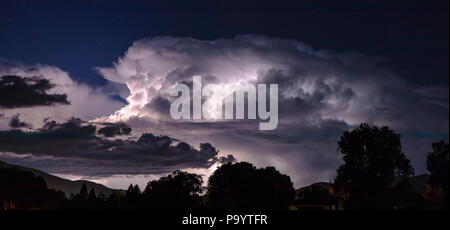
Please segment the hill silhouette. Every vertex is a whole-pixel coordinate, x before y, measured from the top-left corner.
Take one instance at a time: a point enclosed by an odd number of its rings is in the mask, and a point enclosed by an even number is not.
[[[112,189],[100,184],[93,182],[85,180],[78,180],[74,181],[58,177],[36,169],[15,165],[10,164],[0,161],[0,168],[10,168],[12,167],[21,170],[31,172],[36,176],[42,177],[46,183],[48,188],[51,189],[59,190],[65,193],[68,198],[70,194],[77,194],[80,190],[83,184],[86,183],[87,188],[89,191],[93,188],[96,194],[102,193],[107,196],[111,194],[115,191],[125,192],[124,190],[116,189]],[[310,185],[299,188],[295,190],[296,197],[301,196],[304,192],[308,191],[317,190],[329,191],[332,184],[328,182],[317,182]],[[426,190],[426,186],[430,176],[429,174],[422,174],[411,177],[411,181],[418,193],[423,194]]]
[[[0,161],[0,169],[5,168],[14,168],[23,171],[31,172],[36,176],[42,177],[47,185],[48,188],[51,189],[59,190],[65,193],[68,198],[72,194],[77,194],[80,190],[83,184],[85,183],[88,190],[94,189],[96,194],[103,194],[108,196],[115,191],[123,191],[121,190],[117,190],[109,188],[101,184],[85,180],[78,180],[74,181],[66,179],[61,178],[47,173],[36,169],[15,165],[10,164]]]

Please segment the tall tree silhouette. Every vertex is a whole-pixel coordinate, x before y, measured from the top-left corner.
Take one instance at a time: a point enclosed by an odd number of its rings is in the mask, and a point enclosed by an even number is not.
[[[343,156],[344,164],[339,167],[337,171],[337,176],[335,180],[335,185],[337,190],[345,194],[348,198],[345,203],[346,208],[392,208],[387,197],[388,192],[391,188],[393,182],[396,177],[405,178],[413,175],[414,171],[408,159],[402,151],[400,135],[396,133],[387,126],[379,127],[366,124],[362,124],[352,131],[345,131],[338,142],[339,150]]]
[[[437,198],[441,201],[441,205],[445,208],[448,208],[449,204],[448,195],[449,197],[449,189],[448,185],[449,181],[449,151],[448,144],[442,140],[439,142],[431,144],[434,151],[427,154],[427,168],[431,174],[429,181],[429,185],[435,194],[437,192]]]
[[[131,183],[130,185],[126,192],[125,193],[125,200],[127,208],[138,208],[141,204],[142,199],[141,198],[141,191],[138,185],[136,184],[134,187]]]
[[[83,183],[83,184],[80,190],[79,197],[82,200],[88,200],[89,198],[88,190],[87,187],[86,183]]]
[[[209,179],[208,183],[207,196],[212,207],[222,209],[227,208],[238,209],[255,208],[278,209],[287,209],[292,202],[295,196],[295,191],[289,176],[282,174],[274,168],[270,167],[258,169],[250,163],[243,162],[233,164],[229,163],[218,168]]]
[[[92,187],[89,193],[89,201],[91,202],[95,202],[97,198],[95,191]]]

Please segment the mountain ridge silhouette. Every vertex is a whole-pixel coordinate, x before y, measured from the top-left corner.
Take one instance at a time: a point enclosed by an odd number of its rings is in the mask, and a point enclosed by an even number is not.
[[[5,168],[13,168],[18,169],[23,171],[27,171],[32,173],[36,176],[42,177],[46,183],[48,188],[63,191],[68,198],[72,194],[78,194],[83,184],[86,183],[88,190],[94,189],[95,193],[99,194],[103,193],[104,195],[109,196],[112,192],[117,191],[124,192],[124,190],[116,189],[109,188],[101,184],[96,183],[91,181],[83,180],[71,180],[62,178],[45,172],[37,169],[16,165],[5,163],[7,162],[0,161],[0,169]]]

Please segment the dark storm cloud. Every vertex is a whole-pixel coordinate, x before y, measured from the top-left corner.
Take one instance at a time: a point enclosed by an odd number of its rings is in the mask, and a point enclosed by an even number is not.
[[[15,114],[17,115],[13,115],[9,123],[9,126],[13,128],[30,128],[33,127],[29,124],[25,122],[22,122],[19,117],[21,115],[19,114]]]
[[[106,137],[111,137],[124,135],[128,135],[131,133],[132,129],[132,128],[124,123],[103,123],[105,126],[99,129],[98,130],[98,134],[102,135]]]
[[[36,106],[50,105],[57,104],[70,104],[68,100],[66,94],[48,94],[47,92],[55,86],[47,79],[36,77],[24,77],[13,75],[6,75],[0,77],[0,107],[9,108],[27,107]]]
[[[169,172],[175,169],[186,168],[207,168],[215,163],[235,160],[232,156],[218,157],[218,150],[208,143],[202,143],[198,150],[183,141],[176,144],[172,138],[165,136],[158,136],[148,133],[142,135],[137,141],[129,140],[110,140],[95,136],[96,126],[77,118],[73,118],[64,123],[58,123],[54,121],[47,121],[39,131],[25,132],[18,130],[0,131],[0,152],[11,152],[17,155],[26,157],[32,154],[34,160],[38,162],[49,158],[55,165],[47,169],[54,173],[69,173],[81,175],[89,175],[155,173]]]
[[[90,124],[78,118],[71,118],[66,122],[61,124],[54,121],[47,121],[44,125],[40,130],[41,133],[51,135],[57,136],[59,135],[63,137],[69,136],[76,137],[89,137],[94,136],[96,130],[96,126]]]

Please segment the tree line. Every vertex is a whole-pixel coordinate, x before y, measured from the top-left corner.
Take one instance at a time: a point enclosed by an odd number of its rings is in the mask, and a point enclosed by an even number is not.
[[[289,176],[281,173],[273,167],[257,168],[249,162],[228,163],[220,166],[209,178],[205,187],[201,176],[178,170],[168,175],[149,182],[143,190],[137,185],[130,185],[125,192],[115,191],[109,195],[97,194],[92,188],[89,192],[85,183],[78,194],[72,194],[67,198],[63,192],[47,188],[44,180],[40,177],[35,177],[33,173],[11,168],[0,170],[0,200],[3,210],[8,209],[154,209],[158,210],[165,209],[263,209],[278,210],[295,209],[297,204],[329,205],[336,209],[448,209],[449,152],[447,143],[443,141],[431,144],[433,151],[427,154],[427,166],[430,176],[425,194],[420,194],[411,182],[414,170],[401,147],[400,134],[385,126],[381,127],[362,124],[353,130],[344,132],[338,142],[338,150],[342,155],[344,163],[337,169],[337,175],[328,189],[313,188],[305,192],[299,197]]]

